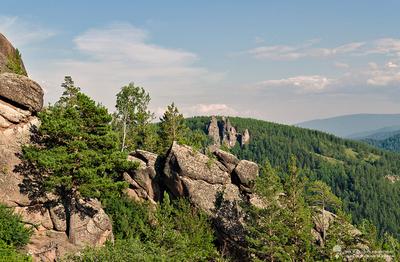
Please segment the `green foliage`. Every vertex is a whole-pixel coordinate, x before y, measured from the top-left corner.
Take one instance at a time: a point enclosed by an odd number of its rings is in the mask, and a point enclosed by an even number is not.
[[[110,125],[111,117],[108,113],[106,108],[96,103],[86,95],[74,89],[66,89],[59,102],[50,106],[38,115],[42,123],[36,134],[35,144],[24,147],[22,159],[29,162],[38,172],[43,172],[42,181],[45,189],[59,194],[63,197],[76,198],[78,190],[82,197],[100,197],[112,191],[119,191],[125,184],[113,181],[119,177],[119,171],[129,168],[129,164],[124,153],[119,152],[116,134],[112,131]]]
[[[308,203],[312,206],[316,206],[320,208],[322,210],[328,210],[334,212],[341,209],[342,204],[340,199],[332,193],[331,188],[325,183],[322,181],[318,180],[310,183],[307,188],[307,193],[308,193],[306,198]]]
[[[303,170],[308,172],[307,176],[311,181],[320,180],[324,182],[331,188],[332,192],[342,200],[345,211],[351,214],[353,223],[358,224],[365,218],[371,221],[377,226],[379,237],[386,231],[392,233],[395,237],[400,238],[400,226],[398,222],[400,215],[400,183],[390,183],[384,177],[388,175],[400,175],[400,155],[398,154],[377,149],[360,142],[342,139],[322,132],[246,118],[230,117],[231,124],[241,132],[248,128],[251,134],[250,144],[243,147],[235,146],[230,151],[241,159],[253,160],[261,165],[268,159],[273,167],[281,167],[287,164],[292,154],[296,156],[299,164]],[[193,130],[200,130],[204,132],[210,117],[195,117],[186,120],[187,125]],[[287,172],[278,172],[283,178]]]
[[[160,144],[159,149],[160,147],[160,153],[165,153],[166,151],[171,145],[174,140],[181,144],[186,144],[186,137],[188,133],[189,129],[186,127],[183,115],[179,111],[173,102],[172,104],[168,106],[166,111],[160,119],[159,140]]]
[[[14,247],[6,244],[0,240],[0,262],[28,262],[32,261],[32,258],[29,256],[20,252]]]
[[[27,244],[32,234],[32,230],[24,226],[19,215],[13,214],[13,210],[3,205],[0,205],[0,242],[4,243],[5,245],[9,245],[17,247],[21,247]]]
[[[13,213],[13,210],[3,205],[0,205],[0,261],[31,261],[30,257],[19,252],[18,249],[22,247],[27,244],[32,234],[32,230],[26,227],[22,221],[20,216]]]
[[[19,167],[21,173],[25,176],[23,188],[31,199],[42,196],[47,192],[51,192],[59,196],[66,210],[67,229],[72,221],[77,199],[87,197],[100,199],[114,195],[119,195],[126,186],[125,182],[120,181],[121,172],[137,167],[133,162],[128,162],[126,153],[120,151],[117,134],[112,131],[110,123],[111,117],[104,106],[98,104],[73,86],[73,80],[67,77],[63,85],[65,89],[63,95],[58,102],[39,113],[40,126],[34,133],[32,144],[23,147],[21,159],[22,163]],[[69,235],[71,241],[74,241],[74,232],[70,230]]]
[[[129,84],[121,88],[121,90],[117,95],[116,108],[117,110],[114,116],[113,124],[115,129],[119,131],[122,151],[126,150],[131,151],[138,148],[148,150],[156,150],[156,131],[151,123],[155,115],[148,110],[148,105],[150,101],[150,95],[141,87],[136,86],[132,83]]]
[[[15,74],[24,75],[26,76],[27,74],[23,66],[21,55],[18,49],[16,49],[15,54],[8,57],[7,63],[6,65],[9,70]]]
[[[262,197],[264,203],[264,207],[259,207],[251,206],[246,208],[248,212],[246,229],[248,234],[246,238],[250,256],[262,260],[272,261],[299,260],[308,260],[310,256],[312,238],[311,235],[311,229],[312,223],[310,211],[303,198],[304,190],[303,183],[295,163],[295,159],[292,158],[289,169],[292,171],[288,176],[288,180],[283,186],[275,171],[267,161],[262,170],[262,175],[256,182],[255,188],[258,195]]]
[[[117,239],[115,244],[108,243],[105,248],[92,249],[88,249],[79,257],[72,258],[76,261],[206,261],[219,256],[213,243],[214,239],[214,235],[207,217],[203,214],[193,209],[186,200],[182,199],[170,202],[168,194],[164,194],[164,200],[159,206],[151,208],[145,205],[137,203],[125,198],[115,198],[105,201],[106,205],[106,210],[112,218],[114,231]]]
[[[364,139],[363,141],[374,146],[384,149],[397,152],[400,152],[400,134],[396,134],[396,135],[380,140],[372,139]]]

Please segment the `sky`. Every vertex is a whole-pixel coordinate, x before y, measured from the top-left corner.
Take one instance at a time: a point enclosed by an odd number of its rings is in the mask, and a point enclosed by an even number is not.
[[[202,115],[227,115],[249,117],[282,123],[292,124],[312,119],[359,113],[400,113],[400,1],[339,0],[313,1],[236,1],[232,0],[208,1],[151,1],[72,1],[27,1],[20,0],[2,2],[0,12],[0,30],[21,52],[30,77],[39,83],[44,90],[46,103],[54,103],[62,93],[61,83],[66,75],[72,76],[76,84],[86,93],[113,111],[115,103],[115,96],[122,86],[132,82],[148,91],[152,99],[150,109],[160,117],[168,104],[174,102],[185,116]]]

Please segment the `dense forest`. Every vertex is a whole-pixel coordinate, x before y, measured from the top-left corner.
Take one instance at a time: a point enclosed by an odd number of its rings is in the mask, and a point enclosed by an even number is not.
[[[376,147],[391,151],[400,152],[400,134],[397,134],[384,139],[370,139],[372,138],[363,139],[363,141]]]
[[[378,228],[380,236],[385,232],[390,232],[400,238],[400,183],[391,183],[384,177],[390,175],[399,175],[400,165],[400,155],[375,148],[360,142],[343,139],[322,132],[246,118],[230,117],[231,124],[241,132],[246,128],[250,130],[251,139],[250,144],[243,147],[237,145],[230,150],[239,157],[255,161],[261,164],[267,160],[275,167],[284,167],[292,154],[296,156],[302,168],[308,171],[307,177],[311,180],[319,179],[330,185],[334,193],[343,200],[345,211],[351,214],[354,223],[359,224],[364,218],[372,221]],[[187,125],[193,130],[206,130],[210,117],[195,117],[187,119]]]

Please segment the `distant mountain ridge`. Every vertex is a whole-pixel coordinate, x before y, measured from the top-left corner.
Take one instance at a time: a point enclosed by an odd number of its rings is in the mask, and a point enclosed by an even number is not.
[[[362,138],[383,131],[393,131],[400,130],[400,114],[355,114],[351,115],[346,115],[323,119],[317,119],[296,124],[295,126],[326,132],[340,137],[351,138]]]

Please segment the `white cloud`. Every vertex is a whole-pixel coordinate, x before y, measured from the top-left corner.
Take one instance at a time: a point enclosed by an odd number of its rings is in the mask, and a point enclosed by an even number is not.
[[[318,92],[323,90],[327,88],[333,81],[333,79],[330,79],[324,76],[316,75],[305,75],[303,76],[298,76],[280,79],[274,80],[266,80],[258,83],[257,86],[260,87],[283,87],[296,88],[306,92]]]
[[[224,115],[229,116],[227,115],[233,116],[238,115],[238,111],[226,104],[196,104],[196,105],[185,108],[184,109],[184,113],[185,111],[187,115],[192,115],[190,116],[197,115]]]
[[[328,57],[352,53],[360,50],[365,44],[364,42],[354,42],[346,44],[332,48],[318,48],[314,46],[320,41],[318,40],[311,40],[301,45],[277,45],[263,46],[251,49],[244,52],[258,59],[283,60],[296,60],[301,58],[310,57],[319,58],[324,57]]]
[[[172,65],[177,66],[189,64],[198,58],[195,54],[181,50],[170,49],[148,43],[148,33],[143,30],[126,23],[119,23],[98,29],[91,29],[74,39],[75,44],[79,50],[90,55],[99,60],[116,61],[124,61],[131,64],[136,63],[142,66],[156,66],[165,65],[170,66]]]
[[[400,39],[392,38],[383,38],[373,41],[371,45],[372,47],[365,52],[365,54],[380,54],[400,56]]]
[[[0,32],[6,36],[13,44],[14,46],[18,47],[25,46],[48,39],[50,37],[55,36],[56,32],[47,28],[46,28],[34,23],[26,21],[16,16],[10,17],[12,16],[0,16]]]
[[[336,68],[345,69],[346,69],[350,68],[349,64],[341,62],[335,62],[334,65]]]
[[[385,66],[380,67],[377,65],[370,70],[366,72],[367,78],[368,76],[367,83],[369,85],[374,86],[378,86],[382,87],[387,86],[400,85],[400,71],[397,64],[396,64],[392,62],[388,62]]]
[[[78,57],[71,59],[55,59],[54,61],[42,62],[43,66],[37,67],[31,72],[37,81],[46,80],[46,89],[50,91],[46,96],[48,101],[54,102],[60,94],[59,84],[63,79],[64,75],[71,75],[75,81],[82,89],[96,100],[101,102],[109,108],[114,109],[115,95],[122,86],[132,81],[136,84],[144,87],[150,94],[152,98],[152,106],[156,108],[171,103],[173,94],[176,102],[196,100],[196,97],[207,93],[210,86],[218,84],[224,76],[224,73],[211,72],[206,68],[195,65],[199,57],[194,53],[179,49],[168,48],[151,42],[150,35],[147,31],[127,23],[115,23],[104,27],[87,30],[73,39],[74,48],[71,57]]]

